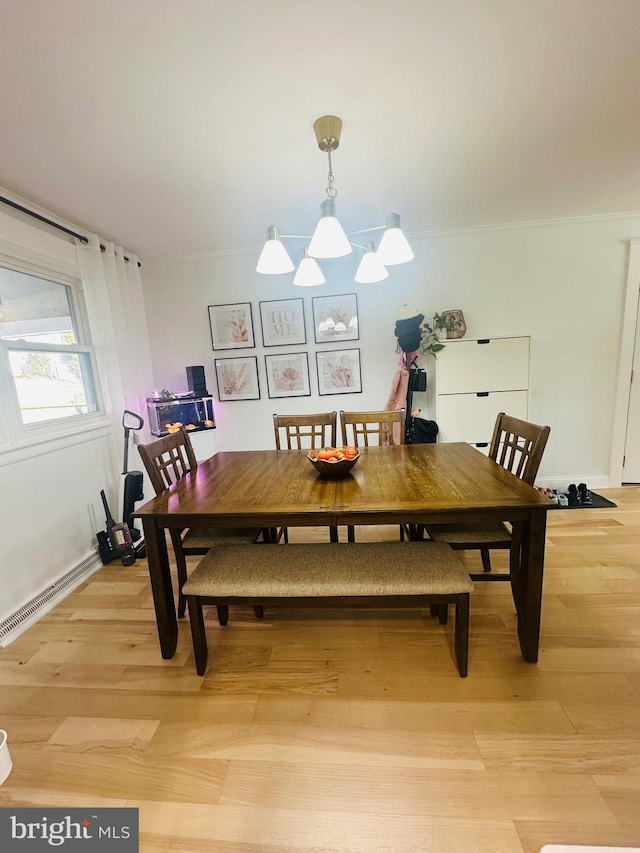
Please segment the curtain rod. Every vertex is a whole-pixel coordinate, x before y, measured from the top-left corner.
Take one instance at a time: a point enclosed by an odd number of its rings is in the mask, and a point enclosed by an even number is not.
[[[86,244],[90,241],[86,236],[77,233],[37,213],[26,208],[7,198],[0,196],[0,202],[12,207],[46,224],[74,237]],[[106,248],[101,242],[100,247],[101,252],[105,252]],[[123,260],[128,263],[131,260],[125,255]],[[141,263],[138,260],[138,267],[141,267]]]

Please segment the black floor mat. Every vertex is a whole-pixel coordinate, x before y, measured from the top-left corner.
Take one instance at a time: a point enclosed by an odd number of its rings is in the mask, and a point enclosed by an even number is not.
[[[566,507],[558,507],[561,509],[583,509],[598,508],[615,507],[618,505],[613,502],[594,492],[591,492],[592,503],[587,505],[580,504],[574,505],[570,505]]]

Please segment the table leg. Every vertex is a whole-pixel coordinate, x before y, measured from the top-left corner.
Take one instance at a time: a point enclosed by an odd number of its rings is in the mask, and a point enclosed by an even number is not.
[[[178,629],[174,599],[166,541],[165,530],[156,524],[153,518],[143,516],[142,520],[146,546],[147,558],[162,657],[166,659],[172,658],[176,650]]]
[[[529,518],[522,526],[522,543],[519,570],[511,582],[517,609],[517,623],[518,636],[523,657],[527,662],[535,663],[538,659],[543,579],[546,523],[546,510],[531,510]]]

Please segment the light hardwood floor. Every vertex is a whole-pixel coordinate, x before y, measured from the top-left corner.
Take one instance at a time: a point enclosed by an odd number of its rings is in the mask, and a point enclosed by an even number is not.
[[[164,662],[159,653],[145,561],[125,569],[118,562],[102,569],[9,647],[0,650],[0,726],[8,730],[15,769],[0,790],[0,805],[139,806],[142,850],[146,853],[419,853],[536,853],[546,843],[640,846],[640,488],[629,487],[602,492],[618,504],[616,509],[551,511],[549,517],[540,661],[536,666],[522,661],[515,635],[513,605],[507,583],[478,584],[472,597],[469,678],[459,678],[452,657],[452,631],[419,611],[272,611],[258,622],[250,609],[232,608],[228,628],[218,628],[213,608],[207,611],[210,658],[206,678],[196,676],[187,619],[181,624],[177,655]],[[358,537],[397,538],[397,527],[358,530]],[[469,553],[463,560],[478,571],[479,555]],[[292,541],[315,535],[291,530]],[[505,555],[495,553],[495,567],[505,566]]]

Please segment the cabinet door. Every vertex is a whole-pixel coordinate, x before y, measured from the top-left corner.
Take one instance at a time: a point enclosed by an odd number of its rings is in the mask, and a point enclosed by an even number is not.
[[[473,444],[490,442],[498,413],[503,412],[526,421],[528,412],[528,391],[508,391],[491,393],[486,396],[478,396],[474,394],[445,395],[438,398],[438,421],[439,429],[438,442],[463,442]]]
[[[518,390],[529,389],[529,337],[515,337],[513,338],[494,338],[485,343],[474,340],[448,341],[444,349],[437,355],[437,395],[474,392]]]

